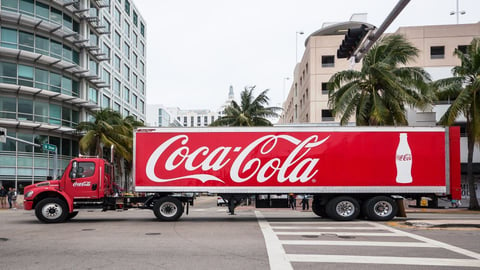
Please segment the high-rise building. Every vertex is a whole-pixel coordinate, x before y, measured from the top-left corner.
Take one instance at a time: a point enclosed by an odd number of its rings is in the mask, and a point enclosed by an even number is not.
[[[9,136],[18,140],[8,139],[6,143],[0,143],[0,184],[20,187],[60,174],[72,156],[77,156],[79,152],[78,141],[80,136],[74,131],[79,122],[91,120],[92,112],[101,108],[111,108],[119,112],[124,116],[131,115],[141,121],[145,121],[145,113],[146,25],[138,10],[130,0],[1,0],[0,13],[0,127],[7,128]],[[41,148],[28,143],[55,145],[58,153],[58,171],[53,171],[54,163],[53,155],[46,152]]]

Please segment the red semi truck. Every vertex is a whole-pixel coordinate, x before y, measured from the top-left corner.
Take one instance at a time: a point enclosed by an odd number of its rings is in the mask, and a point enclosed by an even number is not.
[[[134,132],[134,191],[142,196],[126,197],[118,196],[113,175],[113,166],[102,158],[80,157],[73,159],[65,169],[60,179],[38,183],[25,187],[24,206],[25,210],[33,210],[40,221],[48,223],[62,222],[75,216],[79,210],[92,208],[110,210],[138,207],[152,210],[158,219],[168,221],[178,220],[194,201],[192,194],[204,192],[215,193],[226,200],[231,214],[241,202],[255,197],[257,207],[288,207],[287,194],[299,194],[313,197],[312,211],[319,216],[346,221],[355,219],[360,215],[371,220],[392,220],[402,207],[402,198],[419,199],[423,197],[452,199],[459,200],[461,196],[460,179],[460,142],[459,128],[427,127],[271,127],[267,128],[141,128]]]

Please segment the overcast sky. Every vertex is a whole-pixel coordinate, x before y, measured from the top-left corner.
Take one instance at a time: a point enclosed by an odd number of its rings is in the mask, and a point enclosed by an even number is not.
[[[133,0],[146,22],[147,26],[147,104],[162,104],[168,107],[179,107],[183,109],[210,109],[215,110],[227,100],[229,86],[233,85],[236,101],[245,86],[257,85],[256,94],[265,89],[269,89],[270,105],[280,106],[284,96],[284,88],[288,90],[291,82],[283,79],[292,76],[295,64],[296,46],[296,31],[305,31],[304,35],[298,37],[298,59],[303,55],[305,39],[312,33],[321,28],[323,23],[348,21],[353,13],[368,13],[367,22],[379,27],[396,4],[397,0],[259,0]],[[456,24],[456,16],[449,13],[456,10],[456,0],[412,0],[386,31],[393,32],[401,26]],[[459,10],[467,13],[460,16],[460,23],[475,23],[480,21],[480,0],[459,0]]]

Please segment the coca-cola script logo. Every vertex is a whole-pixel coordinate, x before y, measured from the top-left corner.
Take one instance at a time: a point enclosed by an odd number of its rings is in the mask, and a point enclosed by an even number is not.
[[[87,182],[77,182],[73,183],[73,187],[89,187],[91,186],[91,182],[89,181],[85,181]]]
[[[408,161],[412,160],[412,155],[410,154],[406,154],[402,155],[397,155],[397,160],[402,161]]]
[[[237,183],[243,183],[255,177],[257,182],[262,183],[277,175],[278,182],[282,183],[286,181],[304,183],[312,179],[319,171],[314,169],[320,158],[305,157],[311,150],[327,141],[329,136],[321,140],[315,134],[303,140],[287,135],[266,135],[255,140],[245,147],[220,146],[214,149],[204,146],[192,149],[188,146],[189,136],[183,134],[172,137],[160,145],[149,157],[146,167],[146,175],[152,181],[162,183],[185,179],[196,179],[203,182],[212,181],[225,182],[212,174],[194,173],[178,177],[165,179],[158,177],[155,173],[155,166],[164,166],[161,170],[172,171],[180,167],[189,172],[198,171],[217,171],[230,166],[230,178]],[[268,156],[279,145],[280,139],[296,146],[283,161],[276,157]],[[232,153],[239,153],[232,159]],[[256,157],[248,159],[253,153]],[[172,145],[180,143],[180,147]],[[171,153],[168,157],[165,152]]]

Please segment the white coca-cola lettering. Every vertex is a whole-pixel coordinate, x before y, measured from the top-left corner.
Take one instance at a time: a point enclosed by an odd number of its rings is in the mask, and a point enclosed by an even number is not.
[[[89,187],[91,186],[91,182],[89,181],[85,181],[87,182],[77,182],[73,183],[73,187]]]
[[[329,137],[319,140],[318,135],[313,135],[302,141],[294,137],[287,135],[266,135],[256,140],[245,147],[235,159],[230,169],[230,177],[234,182],[241,183],[250,180],[256,176],[256,181],[260,183],[267,181],[277,174],[279,183],[287,181],[294,182],[299,181],[303,183],[312,179],[318,171],[314,169],[320,158],[304,158],[312,149],[324,143]],[[194,171],[200,169],[204,171],[210,170],[217,171],[226,166],[231,160],[227,158],[228,154],[240,151],[242,147],[228,147],[222,146],[218,147],[212,151],[206,146],[202,146],[192,151],[187,145],[189,139],[187,135],[179,135],[169,139],[159,146],[152,154],[148,160],[146,168],[147,177],[154,182],[168,182],[177,180],[194,178],[203,182],[212,181],[219,181],[224,183],[224,181],[210,174],[199,174],[185,175],[180,177],[165,179],[158,177],[155,173],[155,167],[159,160],[164,160],[165,170],[172,171],[181,166],[187,171]],[[273,151],[279,142],[279,140],[284,140],[296,145],[283,162],[278,158],[273,158],[265,161],[265,156]],[[182,145],[176,149],[167,157],[161,157],[166,152],[172,152],[166,150],[172,147],[178,142]],[[255,158],[247,159],[247,157],[252,157],[255,150]]]

